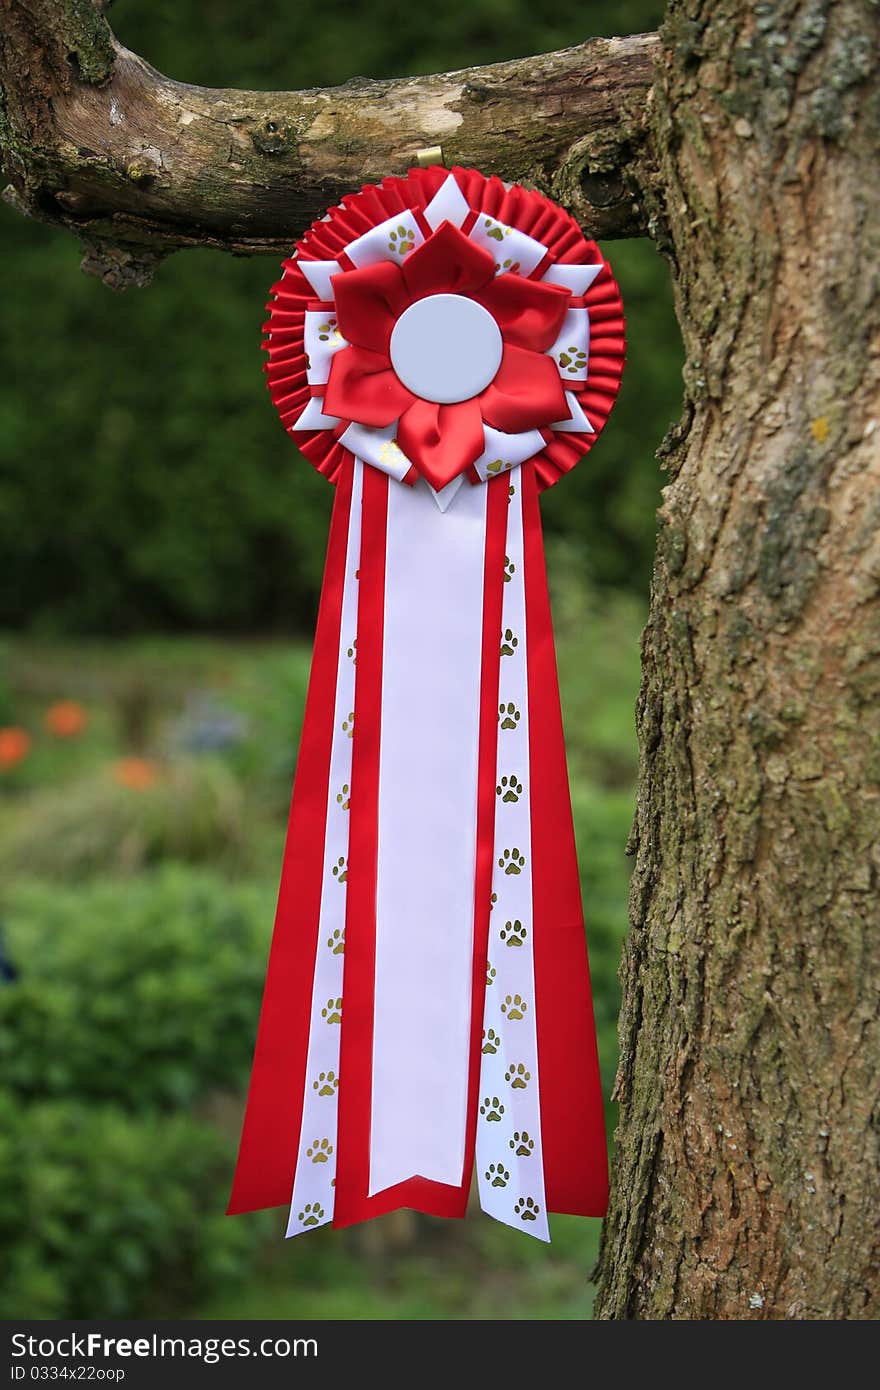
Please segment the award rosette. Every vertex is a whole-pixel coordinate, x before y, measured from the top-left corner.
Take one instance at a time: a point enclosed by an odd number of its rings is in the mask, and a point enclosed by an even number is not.
[[[265,332],[268,386],[285,428],[336,493],[274,933],[230,1213],[288,1204],[290,1236],[330,1222],[342,1227],[404,1206],[438,1216],[463,1217],[476,1164],[481,1206],[496,1219],[549,1240],[547,1212],[603,1215],[607,1196],[606,1141],[538,498],[592,448],[615,400],[624,358],[623,306],[610,267],[568,214],[543,196],[471,170],[428,168],[361,189],[309,229],[273,289]]]

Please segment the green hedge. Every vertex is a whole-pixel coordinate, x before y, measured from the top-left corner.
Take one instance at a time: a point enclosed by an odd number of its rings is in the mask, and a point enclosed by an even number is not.
[[[0,988],[0,1070],[6,1086],[23,1098],[74,1097],[96,1101],[114,1101],[135,1112],[155,1107],[183,1107],[218,1090],[241,1090],[246,1082],[258,1016],[272,916],[271,891],[233,886],[212,875],[171,867],[130,881],[90,884],[74,891],[27,883],[10,891],[4,910],[4,950],[19,974],[14,983]]]
[[[67,1318],[175,1315],[248,1275],[266,1224],[234,1221],[222,1215],[231,1170],[232,1146],[211,1126],[186,1117],[135,1117],[118,1108],[77,1101],[49,1101],[25,1106],[9,1093],[0,1096],[0,1318]]]

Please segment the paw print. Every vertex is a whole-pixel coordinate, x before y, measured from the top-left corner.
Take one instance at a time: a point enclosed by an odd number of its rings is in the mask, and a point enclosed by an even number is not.
[[[501,1012],[506,1015],[510,1021],[521,1020],[524,1016],[528,1006],[526,1002],[519,994],[512,995],[507,995],[501,1006]]]
[[[353,738],[354,722],[354,713],[352,710],[342,724],[342,730],[349,738]]]
[[[495,274],[506,273],[519,273],[521,269],[521,263],[510,258],[506,258],[503,262],[495,262]]]
[[[500,932],[500,940],[510,947],[520,947],[524,945],[528,932],[519,919],[506,921]]]
[[[332,1146],[327,1138],[321,1138],[320,1140],[316,1138],[313,1142],[312,1146],[307,1149],[307,1156],[313,1164],[326,1163],[334,1151]]]
[[[499,1122],[503,1116],[505,1108],[497,1096],[491,1097],[485,1096],[480,1107],[480,1112],[488,1122]]]
[[[486,471],[489,476],[495,476],[510,469],[510,463],[505,461],[500,458],[496,458],[488,463],[486,467]]]
[[[389,237],[388,250],[402,256],[414,248],[414,233],[403,224],[399,224],[396,230],[392,230]]]
[[[531,1197],[520,1197],[514,1208],[515,1214],[519,1216],[522,1221],[533,1221],[537,1220],[541,1210]]]
[[[500,650],[501,656],[513,656],[518,645],[518,637],[508,628],[503,631]]]
[[[494,908],[497,903],[498,896],[496,892],[492,892],[490,900],[490,913]]]
[[[574,346],[570,346],[567,350],[560,352],[558,359],[560,367],[566,370],[571,374],[576,374],[585,368],[587,363],[587,357],[585,353]]]
[[[352,643],[347,649],[347,658],[352,661],[353,664],[356,664],[357,658],[357,639],[355,638]]]
[[[494,1029],[490,1029],[483,1032],[483,1040],[482,1053],[492,1055],[496,1054],[500,1045],[500,1039]]]
[[[510,1084],[512,1089],[526,1089],[531,1078],[531,1074],[525,1067],[523,1063],[512,1063],[507,1071],[505,1075],[505,1080]]]
[[[335,955],[344,953],[345,937],[344,929],[336,929],[327,940],[327,945],[331,952]]]
[[[490,1164],[485,1173],[485,1177],[492,1187],[505,1189],[510,1179],[510,1173],[504,1166],[500,1164]]]
[[[338,861],[332,868],[332,874],[339,884],[347,882],[347,862],[344,857],[339,857]]]
[[[513,575],[516,571],[516,565],[505,555],[504,576],[504,582],[506,583],[511,581]]]
[[[504,241],[504,237],[510,235],[510,228],[496,222],[489,218],[485,218],[484,225],[487,236],[500,242]]]
[[[320,341],[327,342],[342,343],[344,340],[339,332],[336,318],[331,318],[318,326],[318,336]]]
[[[298,1219],[303,1228],[317,1226],[323,1221],[325,1213],[322,1207],[317,1203],[312,1204],[306,1204],[303,1210],[299,1212]]]
[[[513,849],[505,849],[498,861],[498,865],[503,871],[505,875],[520,875],[525,865],[525,858],[515,846]]]
[[[502,777],[500,784],[496,788],[497,795],[501,797],[503,803],[517,803],[523,791],[523,786],[514,775]]]
[[[334,1000],[331,998],[327,1000],[326,1006],[322,1008],[321,1015],[324,1020],[329,1024],[341,1024],[341,1018],[342,1001],[341,997]]]
[[[508,702],[499,706],[499,716],[500,726],[502,730],[511,730],[515,729],[521,718],[520,712],[514,703]]]
[[[535,1146],[535,1141],[530,1136],[526,1130],[521,1132],[514,1132],[513,1138],[509,1142],[509,1146],[514,1152],[516,1156],[520,1156],[526,1158],[532,1156]]]
[[[333,1071],[319,1073],[317,1078],[313,1083],[313,1089],[318,1092],[319,1097],[333,1097],[336,1093],[339,1083],[338,1079]]]
[[[487,971],[486,986],[489,987],[493,984],[497,973],[495,968],[489,962],[487,965]]]
[[[337,805],[338,803],[344,812],[350,810],[350,789],[349,784],[343,784],[341,790],[336,797]]]

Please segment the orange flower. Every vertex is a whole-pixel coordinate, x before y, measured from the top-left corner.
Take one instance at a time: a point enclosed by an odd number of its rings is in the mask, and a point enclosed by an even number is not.
[[[159,780],[159,766],[152,760],[135,757],[130,757],[118,760],[114,766],[114,775],[117,781],[128,788],[134,790],[143,790],[152,786]]]
[[[21,762],[29,753],[31,746],[31,739],[29,734],[22,728],[15,726],[0,728],[0,771],[11,769]]]
[[[75,737],[84,731],[88,722],[88,717],[84,708],[75,701],[61,701],[50,706],[45,715],[45,724],[50,733],[60,738]]]

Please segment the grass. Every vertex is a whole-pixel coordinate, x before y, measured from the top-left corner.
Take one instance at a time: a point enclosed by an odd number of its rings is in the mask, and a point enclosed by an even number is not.
[[[100,877],[127,877],[148,887],[150,867],[170,860],[198,864],[221,879],[252,885],[270,902],[275,888],[308,675],[310,652],[304,643],[224,642],[203,638],[151,638],[120,642],[48,642],[10,635],[0,646],[0,722],[25,728],[33,740],[28,756],[0,777],[0,869],[7,887],[26,875],[50,884],[83,886]],[[595,1259],[600,1222],[555,1217],[549,1247],[498,1225],[475,1208],[464,1223],[435,1221],[402,1212],[350,1231],[318,1230],[304,1240],[282,1241],[283,1212],[270,1220],[277,1237],[262,1247],[256,1274],[180,1311],[208,1318],[586,1318],[590,1310],[589,1271]],[[577,553],[557,546],[550,558],[560,677],[604,1084],[609,1091],[616,1062],[617,969],[626,921],[628,863],[623,853],[633,810],[636,758],[632,711],[637,687],[641,605],[629,595],[591,592],[584,584]],[[47,710],[60,699],[82,704],[87,725],[76,737],[58,738],[46,728]],[[242,1104],[240,1096],[217,1110],[216,1121],[233,1160]],[[243,1217],[259,1240],[267,1219]]]

